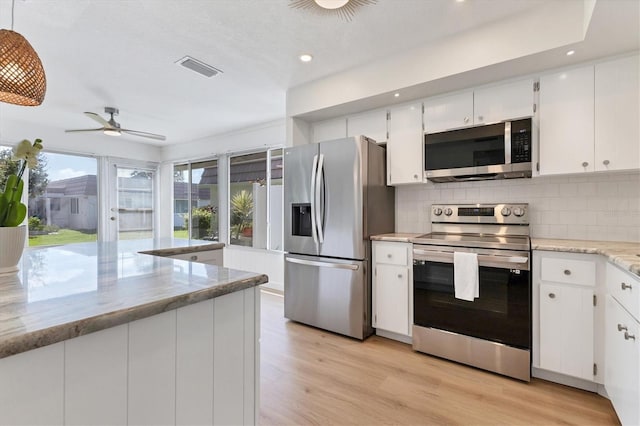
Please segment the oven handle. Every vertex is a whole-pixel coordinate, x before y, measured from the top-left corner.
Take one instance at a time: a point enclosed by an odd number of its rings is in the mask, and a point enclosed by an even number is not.
[[[522,267],[523,266],[528,267],[529,257],[519,256],[484,255],[478,253],[478,261],[479,265],[503,265],[508,266],[513,265],[520,268],[518,269],[527,269]],[[454,252],[447,252],[418,249],[413,249],[414,259],[418,260],[433,261],[445,263],[453,263],[454,256]]]

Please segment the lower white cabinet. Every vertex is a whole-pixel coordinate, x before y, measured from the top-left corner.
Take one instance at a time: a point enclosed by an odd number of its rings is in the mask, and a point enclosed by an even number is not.
[[[596,381],[601,377],[597,373],[597,365],[594,337],[594,327],[596,315],[596,260],[590,255],[554,252],[534,251],[534,315],[534,366],[544,370],[590,381]]]
[[[0,359],[0,425],[186,425],[205,424],[238,425],[257,424],[259,407],[259,330],[260,304],[259,287],[236,292],[48,346]]]
[[[412,312],[412,299],[411,295],[412,281],[412,243],[373,241],[374,272],[373,279],[373,327],[379,329],[406,336],[411,336]]]

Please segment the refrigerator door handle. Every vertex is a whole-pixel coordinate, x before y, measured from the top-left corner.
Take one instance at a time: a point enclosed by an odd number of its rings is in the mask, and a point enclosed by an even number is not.
[[[332,263],[328,262],[306,260],[293,258],[285,258],[286,262],[298,264],[302,265],[322,267],[338,269],[358,270],[359,266],[355,264]]]
[[[319,244],[324,242],[324,236],[322,219],[321,202],[321,189],[323,173],[324,154],[319,154],[319,158],[317,166],[317,170],[315,182],[315,192],[314,196],[315,200],[315,211],[318,240]]]
[[[316,202],[314,196],[316,189],[316,180],[318,161],[318,154],[314,155],[312,168],[311,173],[311,186],[310,190],[311,198],[311,208],[312,236],[314,241],[317,247],[318,242],[317,229],[317,221],[315,212],[316,206]]]

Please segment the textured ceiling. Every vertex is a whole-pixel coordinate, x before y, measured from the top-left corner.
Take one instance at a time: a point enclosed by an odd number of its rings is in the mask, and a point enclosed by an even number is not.
[[[461,3],[454,0],[378,0],[377,4],[362,7],[350,23],[334,16],[313,14],[308,11],[289,8],[289,0],[16,0],[14,29],[26,37],[41,56],[48,78],[47,96],[42,106],[33,108],[0,104],[0,140],[11,142],[13,128],[36,122],[52,131],[48,138],[98,138],[103,142],[109,138],[100,134],[69,135],[62,131],[67,128],[93,128],[96,124],[83,115],[83,111],[102,113],[105,105],[120,108],[118,120],[123,127],[167,135],[166,143],[127,136],[138,142],[158,144],[180,143],[282,118],[285,113],[285,95],[287,89],[464,31],[512,16],[553,0],[468,0]],[[186,55],[190,55],[224,71],[220,75],[207,79],[173,63]],[[11,0],[0,0],[0,27],[10,28]],[[301,64],[297,58],[304,51],[314,56],[313,63]]]

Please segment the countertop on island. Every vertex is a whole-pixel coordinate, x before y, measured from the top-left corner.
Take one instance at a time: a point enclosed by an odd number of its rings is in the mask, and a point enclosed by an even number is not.
[[[268,281],[267,275],[229,269],[216,266],[139,253],[144,250],[156,250],[181,246],[184,253],[193,248],[186,240],[134,240],[109,243],[84,243],[50,247],[26,249],[17,273],[0,277],[0,358],[37,348],[150,316],[262,284]],[[200,246],[203,242],[192,242]]]

